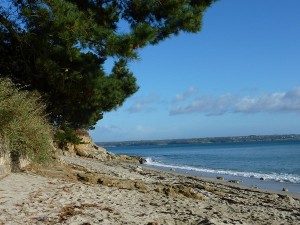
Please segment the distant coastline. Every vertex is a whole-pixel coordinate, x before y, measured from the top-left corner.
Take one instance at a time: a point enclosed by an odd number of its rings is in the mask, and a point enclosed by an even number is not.
[[[147,140],[127,141],[105,142],[96,142],[97,145],[105,147],[114,146],[129,146],[152,145],[160,145],[183,144],[197,144],[220,143],[232,143],[253,142],[257,142],[280,141],[300,141],[300,134],[288,134],[286,135],[258,135],[240,136],[218,137],[195,138],[185,139],[177,139],[155,140]]]

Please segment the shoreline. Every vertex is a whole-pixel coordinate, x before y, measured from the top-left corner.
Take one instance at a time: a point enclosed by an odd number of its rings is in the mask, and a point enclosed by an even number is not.
[[[151,147],[145,146],[122,147],[109,148],[108,150],[116,154],[138,155],[146,159],[146,166],[153,166],[163,170],[175,170],[183,174],[190,174],[202,177],[210,177],[212,178],[221,177],[227,180],[239,180],[241,184],[252,187],[262,189],[268,189],[278,191],[287,190],[291,193],[300,194],[300,178],[298,162],[299,154],[299,142],[288,145],[284,144],[283,147],[277,143],[272,142],[271,144],[234,143],[224,144],[219,143],[211,145],[202,145],[196,144],[168,146],[156,146]],[[290,149],[285,155],[283,148]]]
[[[297,224],[300,219],[300,199],[288,192],[283,193],[269,192],[248,189],[240,184],[229,184],[225,181],[183,174],[171,171],[163,171],[152,168],[147,168],[140,165],[123,163],[116,161],[102,161],[86,158],[60,156],[61,163],[47,167],[36,166],[27,167],[24,173],[11,174],[0,180],[0,191],[1,195],[0,202],[0,224],[16,224],[20,221],[25,224],[109,224],[113,225],[132,224],[158,225],[167,224],[172,225],[201,224]]]
[[[278,190],[270,188],[264,188],[253,184],[246,183],[242,180],[240,179],[244,177],[232,176],[227,176],[233,179],[225,179],[227,177],[225,176],[217,176],[220,174],[215,174],[210,176],[206,176],[205,174],[188,173],[183,170],[182,171],[177,169],[173,170],[169,168],[150,165],[144,164],[141,165],[141,167],[153,170],[160,172],[163,172],[172,174],[177,175],[181,175],[187,177],[192,177],[196,179],[202,180],[213,183],[227,186],[235,188],[236,187],[247,190],[257,192],[269,193],[273,193],[281,195],[287,195],[291,196],[300,200],[300,192],[296,192],[286,191]],[[220,179],[216,177],[220,177],[224,178],[224,180]],[[239,181],[239,183],[231,182],[232,181]],[[270,182],[265,180],[261,182]],[[286,185],[283,185],[283,189]]]
[[[231,175],[226,175],[214,173],[209,173],[201,172],[203,173],[198,172],[181,169],[175,169],[171,167],[167,167],[151,165],[147,165],[147,163],[142,165],[143,167],[153,169],[155,170],[168,172],[177,174],[181,174],[187,176],[192,176],[211,181],[215,182],[219,182],[225,185],[237,185],[253,190],[259,190],[267,192],[274,192],[280,194],[289,194],[294,196],[300,199],[300,184],[296,183],[281,182],[277,181],[269,180],[262,180],[255,178],[244,177]],[[289,191],[283,191],[283,188],[285,188]],[[236,180],[239,183],[235,183]]]

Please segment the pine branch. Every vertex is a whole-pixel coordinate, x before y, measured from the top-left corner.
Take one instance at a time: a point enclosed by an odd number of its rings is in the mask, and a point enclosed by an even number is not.
[[[13,39],[14,40],[18,42],[21,42],[21,38],[17,32],[15,30],[12,23],[1,14],[0,15],[0,25],[2,25],[8,30],[11,35]]]

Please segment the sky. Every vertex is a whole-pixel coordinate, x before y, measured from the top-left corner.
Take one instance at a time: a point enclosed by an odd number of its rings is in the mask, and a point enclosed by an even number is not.
[[[202,31],[196,34],[182,33],[154,46],[147,47],[139,51],[140,61],[131,62],[130,67],[136,77],[140,89],[118,109],[104,114],[104,118],[97,123],[95,130],[89,131],[95,142],[137,140],[147,140],[213,137],[280,134],[300,134],[300,0],[277,1],[271,0],[221,0],[210,7],[204,15]]]

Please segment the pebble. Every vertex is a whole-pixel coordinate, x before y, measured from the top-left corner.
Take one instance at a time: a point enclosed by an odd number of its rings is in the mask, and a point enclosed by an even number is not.
[[[46,216],[40,216],[36,218],[38,221],[47,221],[48,219],[48,217]]]
[[[282,191],[288,192],[288,189],[287,188],[283,188]]]

